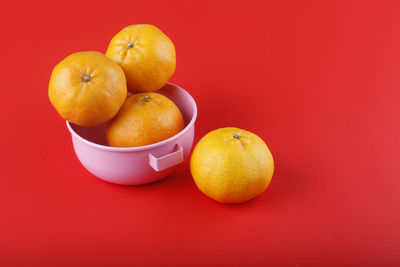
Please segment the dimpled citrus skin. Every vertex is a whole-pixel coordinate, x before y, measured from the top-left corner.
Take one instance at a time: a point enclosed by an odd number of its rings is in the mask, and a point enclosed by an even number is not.
[[[204,194],[217,201],[224,203],[239,203],[244,202],[253,198],[264,192],[271,180],[274,169],[274,164],[272,155],[263,140],[253,133],[238,128],[228,127],[218,129],[211,132],[204,136],[197,144],[193,151],[190,162],[190,169],[194,180],[197,186]]]
[[[116,116],[108,125],[106,131],[107,140],[110,146],[121,147],[134,147],[147,145],[159,142],[169,138],[180,132],[185,127],[183,117],[177,106],[170,100],[166,97],[157,93],[148,92],[135,94],[127,98],[119,112]]]
[[[105,122],[111,119],[116,114],[126,98],[127,92],[126,79],[121,67],[103,54],[93,51],[87,52],[79,52],[72,54],[56,65],[52,72],[49,84],[48,93],[50,101],[62,118],[81,126],[94,126]]]
[[[116,35],[112,39],[108,47],[106,54],[123,68],[127,78],[128,90],[133,93],[136,92],[148,92],[155,91],[163,87],[174,73],[176,65],[176,59],[175,48],[172,42],[163,32],[153,25],[145,24],[127,26]]]

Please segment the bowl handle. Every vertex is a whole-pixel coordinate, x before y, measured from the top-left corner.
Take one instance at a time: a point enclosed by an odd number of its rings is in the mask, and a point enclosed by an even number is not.
[[[184,160],[183,147],[178,144],[176,144],[173,152],[170,153],[159,157],[157,157],[151,153],[149,153],[149,163],[152,168],[157,171],[161,171],[179,164],[183,162]]]

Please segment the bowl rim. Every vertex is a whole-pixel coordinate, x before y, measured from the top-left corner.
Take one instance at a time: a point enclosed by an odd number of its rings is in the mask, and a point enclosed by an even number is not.
[[[193,115],[190,121],[185,128],[175,135],[165,140],[152,144],[144,146],[134,147],[114,147],[98,144],[90,141],[86,139],[81,136],[71,127],[70,122],[66,121],[67,127],[72,136],[76,138],[82,142],[90,146],[100,149],[109,151],[120,152],[125,152],[140,151],[153,149],[172,142],[180,137],[185,134],[188,130],[194,126],[195,121],[197,117],[197,105],[195,101],[191,95],[185,90],[179,86],[175,84],[168,82],[167,84],[171,85],[179,89],[188,96],[191,101],[193,108]]]

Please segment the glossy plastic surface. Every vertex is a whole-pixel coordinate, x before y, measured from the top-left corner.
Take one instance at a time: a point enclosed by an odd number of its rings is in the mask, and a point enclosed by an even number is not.
[[[194,125],[197,115],[197,108],[194,99],[183,89],[175,85],[169,83],[157,92],[166,96],[172,100],[182,112],[185,122],[185,128],[176,135],[164,141],[146,146],[127,148],[120,148],[107,146],[105,134],[106,123],[95,127],[83,127],[67,122],[67,126],[71,134],[74,148],[76,154],[83,166],[91,173],[99,178],[112,183],[127,185],[134,185],[150,183],[160,179],[170,174],[178,164],[182,163],[188,156],[193,143],[194,133]]]

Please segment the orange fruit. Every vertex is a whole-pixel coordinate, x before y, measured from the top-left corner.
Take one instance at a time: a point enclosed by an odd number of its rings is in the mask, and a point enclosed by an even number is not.
[[[72,54],[56,65],[52,72],[49,84],[48,93],[50,101],[62,118],[81,126],[94,126],[106,122],[116,115],[127,95],[127,89],[125,76],[120,66],[104,55],[98,52],[90,51],[92,52],[80,52]]]
[[[179,109],[173,102],[163,95],[156,93],[149,92],[134,94],[127,98],[119,112],[115,117],[108,125],[106,131],[107,140],[110,146],[121,147],[134,147],[147,145],[159,142],[169,138],[181,131],[184,127],[184,119]]]
[[[175,48],[172,42],[163,32],[153,25],[145,24],[127,26],[113,37],[108,47],[106,54],[108,56],[120,65],[126,74],[128,89],[131,92],[148,92],[155,91],[163,87],[174,73],[176,65],[176,59]]]
[[[250,132],[237,128],[229,127],[215,130],[207,134],[198,142],[193,151],[190,162],[190,169],[194,180],[197,186],[204,194],[217,201],[224,203],[239,203],[244,202],[253,198],[264,192],[271,180],[274,169],[274,164],[272,155],[267,146],[261,138]]]

